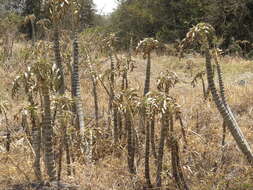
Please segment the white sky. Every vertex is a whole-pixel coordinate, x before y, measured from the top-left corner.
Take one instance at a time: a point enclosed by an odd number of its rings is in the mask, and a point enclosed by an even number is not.
[[[114,8],[116,8],[117,5],[116,0],[94,0],[94,2],[96,6],[97,12],[103,14],[107,14],[112,12]]]

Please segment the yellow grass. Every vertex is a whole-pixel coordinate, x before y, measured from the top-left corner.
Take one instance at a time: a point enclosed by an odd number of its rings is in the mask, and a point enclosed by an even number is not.
[[[190,84],[193,77],[198,71],[204,70],[204,58],[200,56],[193,56],[189,58],[180,59],[176,57],[157,56],[153,55],[152,64],[152,90],[156,90],[155,87],[156,78],[160,72],[167,69],[177,73],[180,78],[183,82],[177,85],[172,91],[172,95],[177,98],[177,102],[182,106],[182,115],[187,135],[188,144],[185,145],[181,133],[181,129],[178,123],[175,126],[180,145],[180,153],[183,170],[187,182],[192,190],[253,190],[253,170],[246,161],[230,134],[227,134],[225,147],[221,147],[222,133],[222,119],[212,101],[204,101],[202,97],[202,91],[200,82],[194,89]],[[114,147],[109,139],[105,140],[98,140],[97,148],[101,156],[92,166],[77,162],[72,164],[75,169],[75,175],[67,178],[65,165],[64,164],[63,179],[65,182],[81,185],[81,189],[100,190],[124,190],[141,189],[144,182],[144,145],[141,145],[140,153],[138,155],[137,176],[131,176],[128,172],[127,168],[126,153],[126,148],[123,143],[121,147]],[[242,130],[253,150],[253,62],[233,57],[225,57],[220,59],[225,75],[225,83],[228,100]],[[0,189],[8,189],[11,185],[28,183],[34,181],[34,177],[32,168],[33,154],[24,134],[19,134],[14,140],[9,154],[0,149]],[[24,71],[24,66],[19,64],[18,56],[18,52],[14,52],[14,57],[10,59],[8,68],[0,65],[0,98],[6,99],[10,104],[10,109],[8,112],[8,116],[11,128],[16,130],[21,128],[20,123],[20,118],[13,119],[24,102],[21,97],[19,100],[9,98],[13,80],[17,73]],[[93,101],[91,83],[89,76],[85,71],[83,66],[81,75],[82,85],[83,104],[86,115],[90,117],[94,117]],[[142,95],[145,73],[145,61],[140,57],[135,57],[137,67],[134,72],[130,73],[130,87],[139,89]],[[163,176],[164,184],[164,189],[176,190],[175,184],[172,177],[169,149],[166,146],[165,151]],[[108,98],[103,88],[99,85],[99,105],[101,110],[107,111]],[[191,76],[185,65],[188,60],[192,60],[194,64],[193,72],[193,76]],[[151,158],[151,166],[152,180],[154,183],[156,169],[153,158]],[[0,116],[0,132],[5,130],[4,120]],[[242,86],[238,85],[239,80],[246,80],[246,85]],[[101,131],[106,131],[103,123],[101,120]],[[221,161],[223,155],[224,163],[221,168]],[[158,129],[156,136],[158,139],[159,133]],[[121,154],[117,154],[120,150]],[[4,147],[2,143],[0,146]]]

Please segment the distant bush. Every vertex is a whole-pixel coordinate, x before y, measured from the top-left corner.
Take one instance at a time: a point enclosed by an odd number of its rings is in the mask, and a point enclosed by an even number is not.
[[[253,59],[253,50],[252,50],[245,56],[249,59]]]
[[[229,46],[227,50],[227,54],[228,52],[231,56],[232,55],[242,56],[243,52],[242,49],[239,44],[235,43],[233,43],[230,45]]]

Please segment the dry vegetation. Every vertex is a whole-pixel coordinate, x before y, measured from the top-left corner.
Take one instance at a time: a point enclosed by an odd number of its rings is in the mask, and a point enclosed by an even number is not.
[[[39,11],[46,14],[45,20],[32,14],[23,18],[10,13],[0,21],[0,189],[9,190],[130,190],[253,190],[253,98],[253,62],[242,58],[245,44],[240,53],[219,49],[221,43],[215,34],[215,30],[209,23],[200,23],[190,29],[185,38],[172,44],[164,44],[152,38],[145,38],[138,43],[134,34],[129,34],[129,39],[122,40],[119,35],[111,32],[112,28],[89,27],[83,22],[86,5],[76,0],[52,0],[42,3]],[[20,34],[20,27],[31,28],[31,37]]]
[[[204,56],[196,54],[187,54],[183,57],[172,55],[158,56],[151,51],[161,44],[151,38],[146,38],[137,45],[138,56],[131,49],[122,54],[116,51],[117,38],[112,34],[103,34],[90,30],[77,34],[73,28],[74,34],[61,32],[56,26],[53,31],[54,40],[38,40],[34,39],[33,43],[22,41],[0,49],[0,93],[0,189],[43,189],[124,190],[156,189],[177,190],[249,190],[253,189],[252,153],[248,155],[253,143],[253,98],[253,68],[252,61],[233,56],[216,56],[212,53],[213,59],[218,58],[224,73],[227,100],[233,113],[229,113],[229,108],[222,97],[222,90],[218,94],[226,112],[231,115],[226,117],[218,112],[217,101],[211,100],[214,95],[208,76],[209,86],[213,94],[207,93],[206,75],[211,76],[206,67],[210,50],[207,39],[213,30],[208,24],[197,24],[197,30],[191,29],[187,36],[198,39],[205,50]],[[232,127],[236,128],[236,119],[246,139],[241,145],[233,132],[233,138],[230,132]],[[211,70],[218,87],[219,69],[217,62]],[[8,55],[4,53],[10,47],[12,54]],[[147,76],[151,64],[151,80]],[[192,35],[194,31],[201,31]],[[245,147],[247,141],[250,145]]]
[[[175,121],[175,133],[179,143],[181,164],[185,179],[190,188],[194,190],[249,190],[253,189],[253,170],[237,147],[235,142],[228,132],[226,132],[225,145],[222,145],[223,129],[222,125],[223,121],[214,104],[210,99],[204,100],[200,81],[194,89],[190,83],[196,73],[204,69],[204,58],[198,55],[190,56],[181,59],[173,56],[157,56],[153,55],[151,77],[151,91],[156,91],[156,79],[161,71],[169,70],[178,73],[180,81],[171,91],[172,96],[176,97],[177,103],[181,105],[181,114],[186,136],[185,140],[182,135],[180,124]],[[128,173],[126,142],[122,141],[115,145],[111,136],[106,138],[106,133],[111,133],[111,129],[106,124],[108,115],[107,111],[108,97],[103,87],[98,85],[99,108],[104,112],[103,116],[99,121],[99,129],[94,129],[94,120],[87,119],[88,127],[98,131],[98,138],[94,146],[95,162],[91,164],[77,160],[70,165],[76,171],[71,176],[67,176],[65,161],[63,161],[62,181],[72,184],[77,184],[82,189],[103,190],[107,189],[118,190],[142,189],[145,183],[144,174],[144,145],[140,145],[136,163],[137,175]],[[25,71],[26,66],[21,55],[27,45],[21,44],[14,44],[13,57],[0,66],[0,79],[1,99],[8,102],[8,126],[11,131],[11,145],[9,153],[5,150],[6,136],[6,125],[4,117],[0,116],[0,139],[0,189],[7,189],[16,184],[29,184],[35,180],[33,169],[33,152],[27,136],[21,125],[20,109],[26,104],[22,94],[17,98],[11,99],[12,83],[17,75]],[[253,73],[253,62],[236,57],[223,56],[220,60],[225,76],[225,86],[227,91],[228,101],[246,137],[252,148],[253,140]],[[93,117],[94,108],[92,90],[92,83],[86,65],[81,64],[81,91],[84,110],[86,117]],[[145,77],[145,64],[141,56],[133,57],[136,62],[136,69],[129,74],[129,87],[137,88],[139,93],[143,91],[143,84]],[[170,146],[167,141],[164,158],[162,176],[164,189],[177,190],[172,173]],[[106,57],[102,57],[96,67],[101,73],[110,65]],[[150,162],[151,180],[154,181],[156,168],[154,157],[150,155]],[[155,143],[159,145],[160,125],[156,125]],[[193,64],[192,74],[187,68],[187,63],[190,59]],[[137,116],[134,121],[135,127],[139,126]],[[55,148],[57,145],[57,137],[55,141]],[[20,185],[17,189],[22,189]]]

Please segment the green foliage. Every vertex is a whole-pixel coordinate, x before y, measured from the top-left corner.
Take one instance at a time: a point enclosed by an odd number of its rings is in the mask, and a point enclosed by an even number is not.
[[[125,44],[129,42],[131,36],[134,36],[134,42],[136,43],[144,37],[154,37],[162,42],[172,42],[178,39],[182,39],[189,28],[198,23],[203,22],[209,23],[215,28],[218,38],[222,38],[222,47],[228,47],[231,41],[229,40],[233,37],[237,40],[244,40],[253,41],[252,29],[253,5],[253,2],[244,0],[179,0],[176,1],[160,0],[153,1],[149,0],[137,0],[139,1],[124,0],[120,1],[118,9],[111,15],[112,26],[121,40]]]
[[[193,15],[201,15],[200,14],[195,4],[190,2],[181,0],[176,2],[174,1],[158,0],[154,1],[146,0],[140,0],[138,1],[121,1],[121,2],[117,10],[112,14],[112,20],[113,26],[118,33],[121,38],[125,42],[129,40],[130,36],[134,36],[135,43],[144,37],[154,37],[156,36],[159,40],[168,42],[169,41],[173,41],[177,39],[182,37],[187,30],[192,24],[197,23]],[[190,18],[189,15],[192,15]]]

